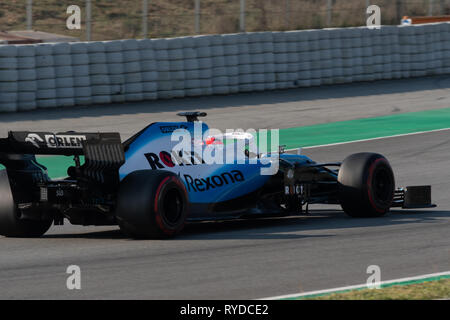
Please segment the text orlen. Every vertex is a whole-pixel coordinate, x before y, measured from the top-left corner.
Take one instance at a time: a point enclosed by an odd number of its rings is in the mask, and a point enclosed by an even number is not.
[[[86,140],[86,136],[80,135],[45,135],[45,140],[49,148],[82,148],[82,141]]]
[[[85,135],[65,135],[45,134],[43,139],[39,134],[33,133],[29,133],[25,139],[25,142],[28,142],[32,144],[37,148],[39,148],[45,144],[49,148],[82,148],[82,141],[87,139]]]

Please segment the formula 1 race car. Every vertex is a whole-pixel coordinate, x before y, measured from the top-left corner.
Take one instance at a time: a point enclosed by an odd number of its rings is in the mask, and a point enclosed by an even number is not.
[[[186,117],[186,122],[154,122],[122,143],[119,133],[80,133],[71,131],[57,134],[46,132],[9,132],[8,137],[0,140],[0,162],[6,169],[0,171],[0,235],[12,237],[37,237],[43,235],[52,224],[61,225],[65,218],[75,225],[118,225],[125,234],[135,238],[162,238],[172,236],[181,231],[186,221],[213,220],[299,214],[307,212],[310,204],[340,204],[345,212],[351,217],[376,217],[384,215],[391,207],[414,208],[432,207],[430,186],[418,186],[395,189],[393,170],[384,156],[374,153],[359,153],[348,156],[342,163],[317,163],[303,155],[286,153],[281,150],[259,153],[244,149],[242,158],[237,157],[225,163],[206,163],[201,153],[213,144],[229,150],[238,148],[239,140],[225,144],[226,136],[210,136],[189,140],[194,152],[177,151],[173,135],[177,130],[193,134],[196,126],[200,126],[202,133],[207,133],[209,128],[205,123],[198,121],[198,117],[207,115],[200,112],[185,112],[178,115]],[[62,155],[74,157],[74,164],[67,169],[67,178],[49,179],[47,168],[37,162],[35,155]],[[274,174],[262,174],[261,170],[275,165]]]

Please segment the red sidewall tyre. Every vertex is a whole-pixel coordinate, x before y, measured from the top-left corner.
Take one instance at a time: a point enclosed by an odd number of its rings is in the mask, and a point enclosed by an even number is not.
[[[171,172],[162,170],[153,171],[151,170],[143,170],[133,172],[123,179],[120,186],[117,202],[116,215],[119,225],[125,234],[137,238],[164,238],[173,236],[180,232],[184,227],[189,209],[188,195],[185,187],[177,175]]]
[[[343,209],[349,216],[356,217],[377,217],[386,214],[389,210],[392,204],[395,188],[395,181],[393,172],[389,163],[385,157],[379,154],[373,153],[356,153],[346,158],[341,165],[338,176],[338,197]]]

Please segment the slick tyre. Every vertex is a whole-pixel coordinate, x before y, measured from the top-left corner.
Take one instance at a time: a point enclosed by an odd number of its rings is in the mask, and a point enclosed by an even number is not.
[[[124,178],[120,185],[117,202],[116,215],[121,230],[128,236],[135,238],[165,238],[172,237],[181,231],[184,226],[188,212],[188,196],[184,185],[176,174],[166,171],[160,170],[156,171],[148,170],[142,170],[133,172]]]
[[[52,223],[52,220],[47,220],[43,221],[20,219],[20,211],[17,207],[17,205],[14,200],[7,172],[6,170],[0,170],[0,235],[8,237],[21,237],[25,238],[38,237],[42,236],[50,227]]]
[[[343,210],[348,215],[352,217],[380,217],[387,213],[391,207],[394,195],[395,185],[394,175],[390,165],[386,158],[380,154],[372,153],[357,153],[349,156],[343,161],[338,174],[338,197]]]

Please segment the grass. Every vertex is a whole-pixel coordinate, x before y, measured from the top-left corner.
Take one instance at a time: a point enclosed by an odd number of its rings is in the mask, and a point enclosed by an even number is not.
[[[331,25],[327,24],[327,0],[246,0],[246,31],[266,31],[307,29],[314,28],[359,26],[365,24],[365,0],[335,0],[331,17]],[[92,0],[93,40],[108,40],[126,38],[138,38],[142,36],[142,0]],[[194,34],[194,0],[149,0],[148,25],[150,36],[154,38],[190,35]],[[35,0],[33,8],[33,26],[35,30],[51,32],[73,36],[85,41],[85,0],[72,0],[69,4],[78,5],[82,10],[82,30],[68,30],[65,23],[68,16],[65,12],[69,2],[57,0]],[[240,0],[201,0],[200,34],[234,33],[239,31],[239,20]],[[397,1],[385,0],[372,0],[371,4],[380,5],[383,24],[398,24],[402,15],[426,15],[428,11],[427,1],[401,0],[401,6],[396,5]],[[0,2],[0,31],[26,29],[26,0],[9,0]],[[442,1],[442,6],[435,2],[435,14],[450,14],[450,3]]]
[[[420,300],[443,299],[450,299],[450,279],[442,279],[440,280],[430,281],[419,283],[404,285],[395,285],[379,289],[362,289],[339,293],[329,294],[313,297],[301,298],[307,300]]]

